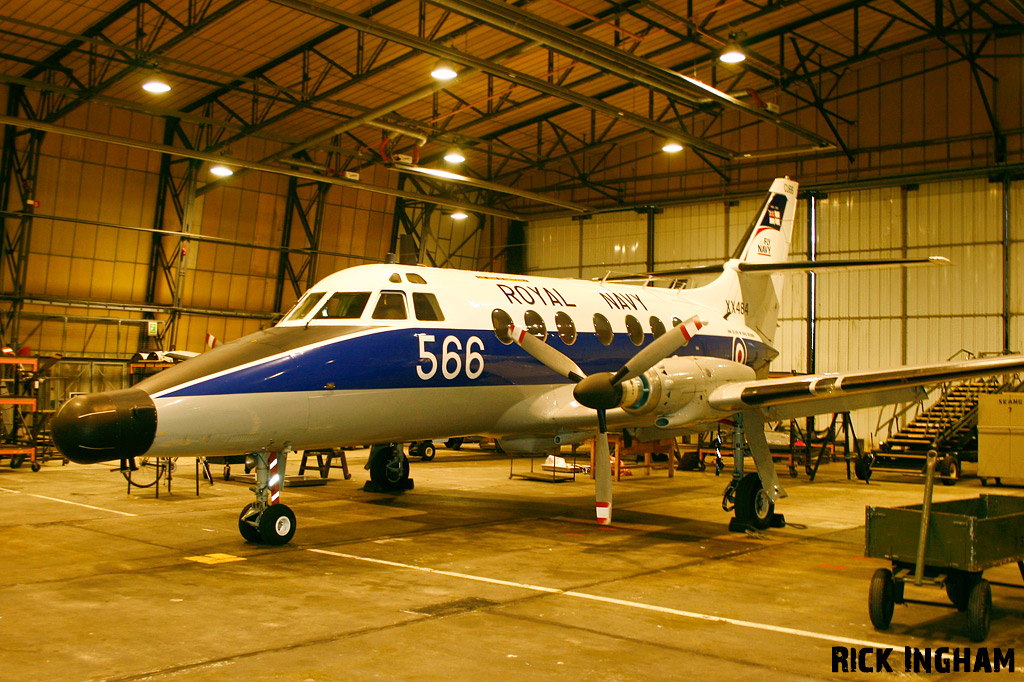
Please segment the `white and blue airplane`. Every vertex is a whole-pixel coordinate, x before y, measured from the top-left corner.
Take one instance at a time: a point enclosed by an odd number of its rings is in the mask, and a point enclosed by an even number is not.
[[[402,444],[474,434],[495,437],[507,452],[545,452],[595,436],[596,511],[599,523],[610,523],[612,494],[606,429],[626,430],[638,440],[653,440],[708,430],[724,419],[736,423],[739,445],[731,488],[737,520],[764,529],[775,519],[774,502],[785,496],[764,437],[763,422],[919,399],[924,386],[954,379],[1016,372],[1024,369],[1024,355],[874,371],[768,378],[768,365],[778,354],[774,347],[783,271],[815,268],[928,264],[946,259],[800,263],[787,260],[799,188],[794,180],[776,179],[733,257],[718,267],[691,270],[721,272],[712,283],[691,290],[388,264],[357,266],[328,276],[311,288],[277,325],[205,352],[126,389],[76,397],[64,404],[51,423],[54,441],[65,456],[79,464],[134,457],[253,455],[257,471],[256,500],[239,515],[239,532],[249,541],[283,545],[295,534],[295,515],[279,498],[285,458],[292,451],[374,443],[367,465],[372,483],[382,490],[401,490],[409,485],[409,463]],[[757,473],[743,474],[745,450],[753,457]]]

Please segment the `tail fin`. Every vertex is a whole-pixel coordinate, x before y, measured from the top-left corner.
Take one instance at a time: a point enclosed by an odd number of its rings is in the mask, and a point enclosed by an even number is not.
[[[744,236],[733,255],[739,262],[755,264],[778,263],[787,261],[796,210],[798,183],[785,178],[779,178],[773,182],[763,205],[749,226]]]
[[[796,211],[798,183],[786,178],[780,178],[773,181],[767,196],[729,261],[722,266],[722,273],[716,281],[708,285],[709,293],[714,292],[710,298],[721,300],[726,309],[723,313],[730,319],[741,316],[746,325],[757,332],[770,345],[775,337],[784,277],[779,273],[755,271],[759,268],[787,262]]]

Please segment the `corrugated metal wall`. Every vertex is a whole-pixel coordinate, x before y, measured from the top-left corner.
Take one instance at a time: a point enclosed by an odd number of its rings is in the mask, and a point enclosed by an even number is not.
[[[962,351],[979,354],[1003,350],[1004,282],[1009,286],[1010,350],[1024,351],[1024,278],[1019,271],[1024,255],[1024,182],[1009,183],[1008,204],[1011,267],[1008,281],[1003,268],[1004,184],[976,178],[901,187],[885,187],[836,192],[814,199],[817,259],[890,258],[938,255],[951,259],[951,266],[822,272],[815,275],[816,370],[820,372],[866,369],[942,361]],[[646,249],[646,216],[618,212],[617,232],[611,236],[590,221],[550,220],[531,224],[527,231],[529,273],[546,275],[599,277],[609,270],[642,271]],[[657,270],[722,262],[732,251],[762,200],[753,197],[728,205],[721,202],[674,207],[655,217],[655,265]],[[775,372],[807,371],[808,274],[786,274],[777,340],[780,356],[771,366]],[[811,199],[800,201],[791,248],[791,259],[806,259]],[[864,410],[854,416],[858,436],[867,437],[875,430],[880,410]],[[632,254],[629,260],[618,259],[625,252]]]
[[[142,228],[137,230],[39,218],[33,220],[26,286],[27,296],[97,300],[140,305],[144,302],[150,262],[153,223],[157,199],[160,156],[151,152],[64,136],[48,135],[43,142],[37,184],[38,214]],[[272,313],[280,251],[194,241],[188,246],[182,305],[188,308]],[[18,342],[36,353],[92,357],[128,357],[138,348],[141,313],[30,304],[25,306]],[[288,178],[282,176],[254,173],[197,198],[192,233],[263,246],[280,247],[285,214]],[[363,255],[379,260],[387,254],[392,226],[394,199],[379,194],[332,186],[326,193],[321,248],[324,252]],[[150,116],[93,105],[74,112],[67,126],[142,140],[161,139],[163,123]],[[178,325],[177,348],[201,351],[208,332],[224,343],[260,328],[261,320],[190,314],[182,316]],[[315,279],[365,260],[325,254],[318,259]],[[386,184],[394,174],[370,169],[364,173],[367,184]],[[160,281],[156,303],[171,304],[168,286]],[[272,150],[237,149],[238,156],[258,158]],[[286,283],[282,305],[286,309],[297,296]],[[203,167],[199,184],[210,181]],[[60,315],[61,319],[38,319],[42,315]],[[163,227],[178,229],[172,218]]]

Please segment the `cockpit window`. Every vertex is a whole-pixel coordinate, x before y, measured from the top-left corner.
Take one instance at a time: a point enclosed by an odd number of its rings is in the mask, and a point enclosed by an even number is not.
[[[287,321],[293,321],[300,320],[306,316],[323,298],[327,292],[309,292],[294,306],[293,310],[286,318]]]
[[[365,307],[370,296],[370,292],[337,292],[330,297],[327,302],[316,314],[313,319],[356,319],[362,316]]]
[[[372,315],[373,319],[381,319],[402,320],[407,319],[407,312],[404,294],[400,292],[386,292],[382,292]]]
[[[415,315],[418,320],[425,321],[444,321],[444,315],[435,296],[429,293],[416,292],[412,294]]]
[[[427,282],[423,277],[416,273],[407,273],[406,278],[410,283],[419,284],[426,284]]]
[[[401,278],[399,274],[398,273],[394,273],[390,276],[389,281],[393,283],[401,283]]]

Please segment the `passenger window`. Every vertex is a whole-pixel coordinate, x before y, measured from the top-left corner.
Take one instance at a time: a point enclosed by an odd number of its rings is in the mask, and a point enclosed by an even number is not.
[[[498,339],[502,344],[507,345],[511,344],[513,340],[511,335],[510,328],[513,322],[509,314],[505,311],[501,309],[494,309],[491,314],[492,324],[495,334]]]
[[[641,324],[637,318],[631,315],[626,315],[626,327],[628,335],[632,343],[637,346],[642,345],[644,338],[644,333]]]
[[[673,328],[676,328],[680,326],[683,322],[680,318],[674,316],[672,319],[672,324]]]
[[[293,311],[285,319],[291,321],[300,320],[306,316],[323,298],[327,292],[310,292],[294,306]]]
[[[573,320],[569,315],[562,311],[558,311],[555,317],[556,327],[561,340],[567,345],[573,345],[577,337],[577,331]]]
[[[325,305],[315,315],[314,319],[355,319],[361,317],[370,295],[370,292],[337,292],[330,297]]]
[[[651,316],[650,321],[651,328],[653,336],[655,339],[666,333],[666,329],[663,323],[659,318],[655,316]]]
[[[404,295],[400,292],[382,292],[373,313],[372,318],[377,319],[403,320],[407,318],[405,299]]]
[[[419,284],[427,284],[426,280],[423,277],[416,273],[407,273],[406,278],[410,283]]]
[[[418,320],[427,321],[444,321],[445,318],[436,298],[433,294],[416,292],[412,294],[415,315]]]
[[[606,346],[610,345],[613,341],[614,335],[612,327],[608,319],[600,313],[596,313],[593,318],[594,327],[597,337],[602,344]]]
[[[525,323],[528,333],[543,341],[546,341],[547,333],[546,326],[540,314],[532,310],[527,310],[524,317]]]

